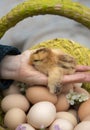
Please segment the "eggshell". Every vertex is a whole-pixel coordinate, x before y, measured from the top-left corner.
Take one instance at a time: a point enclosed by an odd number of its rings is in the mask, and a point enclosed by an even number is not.
[[[74,115],[77,120],[78,123],[79,121],[79,119],[77,111],[74,109],[70,109],[66,112],[68,112],[72,114],[73,114],[73,117]]]
[[[20,93],[20,87],[16,85],[17,83],[16,82],[11,85],[10,86],[8,89],[3,90],[3,92],[2,92],[4,96],[6,96],[10,94]]]
[[[30,105],[30,104],[26,98],[26,97],[20,94],[10,94],[12,95],[7,95],[6,98],[5,96],[1,102],[1,107],[4,112],[6,112],[10,109],[16,107],[20,108],[25,111],[27,111],[29,109]]]
[[[9,110],[5,115],[4,120],[4,124],[10,129],[15,129],[18,125],[26,122],[26,115],[24,111],[18,108],[13,108]]]
[[[63,86],[62,93],[65,94],[69,93],[72,88],[73,91],[73,86],[74,88],[73,84],[66,84]]]
[[[68,102],[65,94],[60,94],[58,97],[57,103],[54,105],[56,106],[56,110],[57,112],[60,111],[65,111],[69,109],[70,105]]]
[[[75,127],[77,125],[77,121],[76,117],[72,114],[68,112],[57,112],[56,115],[56,119],[59,119],[57,118],[61,119],[60,118],[63,119],[69,120]]]
[[[90,121],[90,115],[89,115],[85,117],[82,121]]]
[[[83,102],[80,106],[78,110],[78,115],[80,120],[82,121],[83,119],[89,115],[90,115],[90,99],[86,100],[88,101]]]
[[[20,129],[29,130],[35,130],[35,128],[34,128],[30,125],[26,123],[24,124],[22,124],[18,126],[15,130],[22,130]]]
[[[77,125],[76,126],[74,129],[75,130],[90,130],[90,121],[85,121],[81,122]]]
[[[58,129],[59,130],[73,130],[74,127],[72,123],[69,121],[65,119],[56,119],[51,125],[49,129],[50,130],[55,130],[55,126],[56,127],[58,127],[56,130]]]
[[[29,101],[33,104],[34,104],[40,101],[48,101],[53,103],[54,105],[57,101],[57,96],[53,94],[50,93],[48,89],[48,88],[43,87],[39,86],[35,86],[28,88],[26,91],[26,96]]]
[[[34,127],[40,129],[43,124],[44,127],[48,127],[55,119],[56,115],[56,109],[54,105],[50,102],[46,101],[41,101],[43,102],[39,102],[33,105],[30,110],[27,116],[27,122],[30,124]]]
[[[79,87],[83,86],[82,85],[82,83],[74,83],[74,86]]]
[[[68,112],[72,114],[77,118],[78,114],[77,116],[77,111],[74,109],[69,109]]]

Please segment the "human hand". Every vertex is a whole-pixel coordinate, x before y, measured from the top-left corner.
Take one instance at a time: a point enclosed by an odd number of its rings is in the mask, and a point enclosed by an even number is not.
[[[32,52],[30,50],[26,50],[26,51],[19,55],[13,56],[7,56],[2,60],[0,68],[1,69],[0,72],[1,74],[0,75],[2,79],[10,79],[23,82],[31,85],[47,85],[48,81],[47,76],[46,76],[43,74],[35,70],[34,67],[33,67],[28,64],[30,55]],[[90,82],[90,73],[86,71],[90,71],[90,66],[78,65],[76,68],[76,73],[75,73],[71,75],[65,75],[62,82],[65,83],[71,83]]]
[[[79,83],[90,82],[90,71],[89,73],[90,69],[90,66],[78,65],[76,67],[76,72],[74,74],[70,75],[65,75],[62,82],[65,83]]]
[[[30,55],[32,52],[33,51],[27,50],[26,51],[19,55],[11,56],[12,55],[7,56],[2,60],[1,65],[1,78],[4,79],[10,79],[23,82],[31,85],[36,85],[34,84],[41,85],[46,85],[47,83],[47,77],[43,74],[38,71],[37,71],[31,66],[30,66],[28,62],[29,62]]]

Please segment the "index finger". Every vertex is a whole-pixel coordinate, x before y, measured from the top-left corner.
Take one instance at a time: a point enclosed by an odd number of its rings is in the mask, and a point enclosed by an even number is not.
[[[86,77],[84,73],[74,73],[76,74],[69,75],[65,75],[62,81],[64,83],[80,83],[85,82],[85,79]]]
[[[82,65],[77,65],[76,68],[76,72],[81,72],[90,71],[90,66]]]

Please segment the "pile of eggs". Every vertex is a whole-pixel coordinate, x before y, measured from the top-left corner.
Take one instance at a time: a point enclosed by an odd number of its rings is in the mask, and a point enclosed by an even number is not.
[[[65,94],[61,94],[58,96],[51,94],[47,88],[43,86],[36,86],[30,87],[26,89],[25,95],[21,94],[20,91],[19,87],[18,87],[15,85],[11,85],[9,89],[4,91],[3,92],[4,97],[1,102],[1,107],[4,112],[5,112],[4,121],[5,127],[9,128],[11,130],[38,130],[42,129],[49,130],[90,130],[90,98],[86,101],[80,104],[78,111],[75,110],[77,109],[70,109],[70,105],[66,98],[66,96]]]

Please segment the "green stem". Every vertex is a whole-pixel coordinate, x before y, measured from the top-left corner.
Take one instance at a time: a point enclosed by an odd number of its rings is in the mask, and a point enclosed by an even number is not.
[[[30,0],[26,1],[20,4],[13,9],[5,16],[0,19],[0,39],[8,29],[14,26],[20,21],[27,17],[41,14],[43,15],[46,14],[52,14],[57,15],[64,16],[68,18],[72,19],[82,24],[88,28],[90,29],[90,8],[84,6],[78,3],[73,2],[69,0]]]

